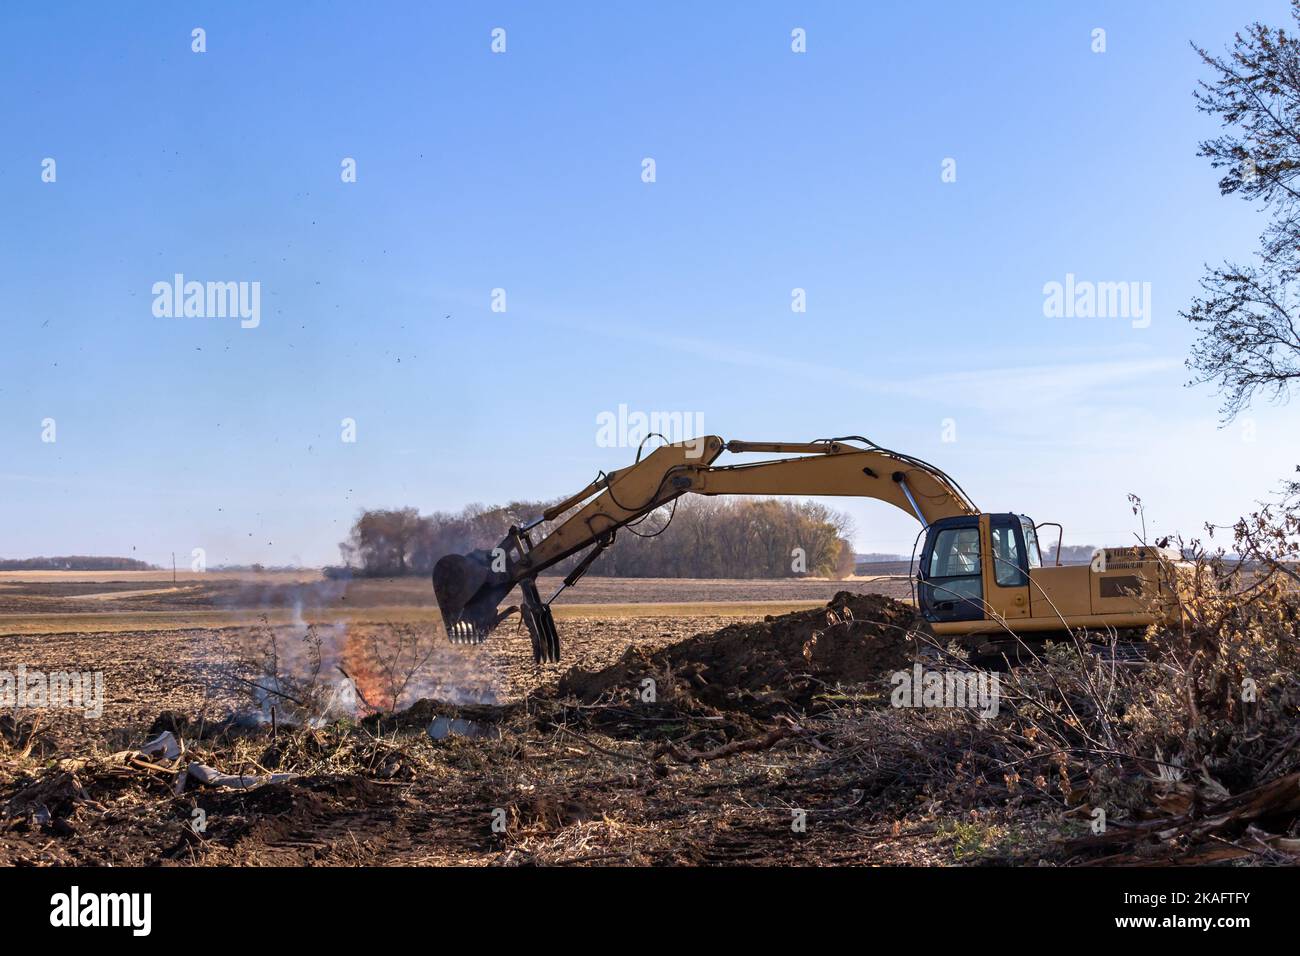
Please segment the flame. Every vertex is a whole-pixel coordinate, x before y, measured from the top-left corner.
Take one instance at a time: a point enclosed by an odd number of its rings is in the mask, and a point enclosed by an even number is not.
[[[371,713],[392,703],[385,679],[375,658],[374,650],[352,628],[346,632],[342,656],[342,666],[355,685],[358,693],[357,707],[358,713]]]

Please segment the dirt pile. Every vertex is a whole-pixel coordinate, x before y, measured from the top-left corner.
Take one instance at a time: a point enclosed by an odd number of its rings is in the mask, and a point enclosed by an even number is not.
[[[559,693],[590,703],[600,699],[644,698],[652,679],[655,701],[674,703],[687,709],[697,706],[769,715],[792,707],[807,711],[816,695],[837,686],[866,683],[907,665],[915,650],[914,633],[925,626],[912,607],[887,597],[839,592],[824,608],[765,618],[762,622],[733,624],[714,632],[700,634],[654,652],[632,647],[614,665],[597,671],[571,670],[560,679]]]

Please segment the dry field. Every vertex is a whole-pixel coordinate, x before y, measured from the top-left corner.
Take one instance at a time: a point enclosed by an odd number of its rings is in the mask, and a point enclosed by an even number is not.
[[[160,579],[155,575],[8,575],[0,583],[0,692],[17,671],[102,673],[102,714],[37,705],[0,713],[0,865],[964,864],[1062,865],[1097,862],[1293,862],[1300,848],[1300,772],[1290,704],[1242,713],[1212,654],[1197,685],[1206,775],[1198,778],[1160,770],[1148,757],[1186,733],[1180,696],[1164,692],[1188,645],[1153,646],[1150,662],[1117,661],[1117,647],[1085,637],[1003,674],[1005,718],[985,721],[971,709],[890,707],[891,676],[918,665],[974,673],[931,640],[908,603],[906,579],[885,576],[847,582],[590,579],[555,606],[565,657],[561,665],[533,665],[527,637],[510,622],[479,647],[448,644],[424,579],[343,582],[272,573]],[[1260,673],[1293,674],[1290,640],[1264,646]],[[1100,801],[1115,822],[1103,835],[1089,834],[1093,809]],[[182,752],[143,749],[169,732]],[[1269,622],[1295,613],[1284,602],[1266,613]]]
[[[438,617],[430,582],[422,577],[334,581],[304,572],[179,574],[173,586],[170,572],[135,572],[0,572],[0,635],[78,632],[112,633],[127,630],[170,630],[198,626],[240,626],[265,617],[275,622],[429,623]],[[844,587],[877,591],[902,598],[909,592],[903,577],[873,576],[838,582],[813,579],[787,581],[587,578],[577,587],[564,592],[556,603],[556,618],[703,617],[751,616],[810,607],[824,602]],[[542,577],[538,588],[547,595],[560,587],[560,579]]]
[[[765,730],[766,724],[743,712],[682,712],[670,705],[627,707],[565,700],[557,685],[568,668],[593,671],[615,663],[630,647],[649,651],[725,625],[821,606],[846,585],[827,581],[587,580],[555,606],[565,645],[560,665],[534,666],[526,637],[509,625],[480,647],[453,646],[444,640],[428,581],[417,579],[335,582],[297,573],[179,575],[150,573],[7,574],[0,578],[0,670],[103,672],[105,706],[97,719],[69,709],[31,709],[0,738],[0,864],[498,863],[503,862],[922,861],[946,859],[942,850],[918,855],[915,837],[859,839],[870,813],[793,833],[790,814],[798,793],[785,777],[816,750],[782,746],[736,757],[653,768],[645,755],[675,739],[693,753]],[[273,634],[285,660],[309,632],[324,637],[322,683],[340,683],[342,666],[371,707],[315,727],[296,727],[283,699],[274,734],[266,718],[274,699],[238,681],[266,681],[255,663]],[[215,788],[174,794],[177,768],[190,759],[233,773],[294,772],[298,778],[245,791]],[[176,729],[188,752],[177,764],[121,757],[165,729]],[[469,713],[492,735],[432,740],[426,731],[438,708],[450,715]],[[884,577],[848,582],[849,587],[905,596],[906,581]],[[394,656],[410,682],[397,693],[383,670]],[[227,717],[257,712],[262,726],[234,726]],[[207,815],[203,833],[190,826],[196,809]],[[491,828],[497,811],[506,814],[504,833]]]

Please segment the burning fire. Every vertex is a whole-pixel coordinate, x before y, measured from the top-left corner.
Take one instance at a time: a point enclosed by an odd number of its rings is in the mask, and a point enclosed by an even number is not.
[[[352,628],[345,633],[341,667],[352,680],[357,692],[357,714],[362,715],[390,707],[392,703],[391,683],[383,672],[372,642],[368,643]]]

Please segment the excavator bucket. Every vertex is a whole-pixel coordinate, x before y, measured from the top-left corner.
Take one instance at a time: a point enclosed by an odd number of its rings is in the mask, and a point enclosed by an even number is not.
[[[524,603],[498,610],[498,606],[513,588],[507,574],[491,570],[491,553],[486,551],[475,551],[465,555],[453,554],[444,556],[435,564],[432,574],[433,587],[449,641],[459,644],[480,644],[511,613],[519,611],[530,634],[535,662],[558,662],[560,654],[559,638],[549,605],[542,601],[532,577],[518,582]]]
[[[452,643],[473,644],[481,643],[506,614],[498,614],[497,606],[509,591],[509,586],[494,582],[488,552],[476,551],[465,555],[455,554],[444,555],[435,565],[432,574],[433,587],[448,638]]]

